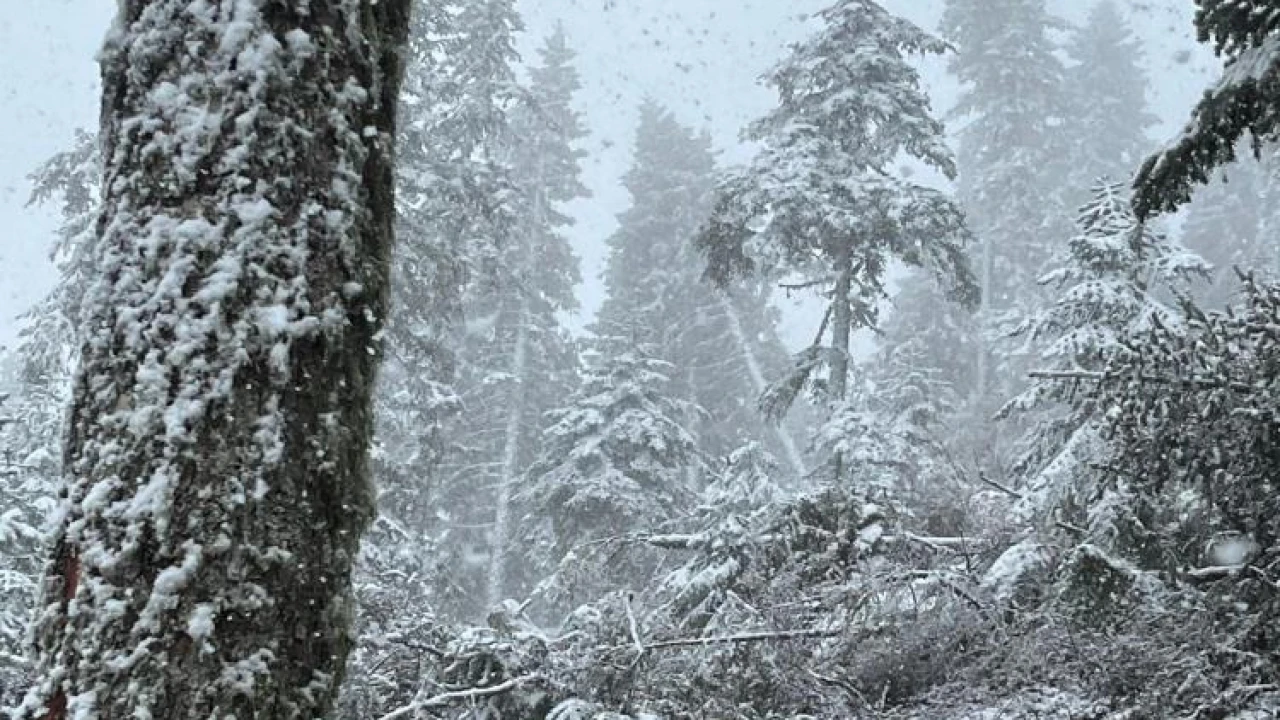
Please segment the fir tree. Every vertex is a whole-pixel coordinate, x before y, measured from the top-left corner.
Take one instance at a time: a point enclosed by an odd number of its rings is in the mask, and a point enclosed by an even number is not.
[[[600,335],[626,337],[651,346],[655,356],[672,365],[670,394],[706,411],[684,421],[706,452],[721,456],[748,442],[758,441],[786,460],[791,476],[804,475],[804,460],[786,428],[766,428],[752,401],[763,390],[764,378],[785,365],[785,353],[775,333],[776,314],[768,307],[768,287],[758,283],[718,289],[702,280],[692,240],[708,213],[715,180],[715,164],[708,134],[692,132],[654,102],[641,105],[633,163],[624,180],[633,202],[619,218],[619,228],[609,239],[610,252],[605,278],[608,294],[593,329]]]
[[[949,0],[943,19],[943,34],[958,47],[949,67],[963,87],[955,112],[967,122],[959,133],[959,196],[982,249],[978,265],[983,301],[974,392],[980,402],[983,398],[1005,396],[1019,384],[1022,371],[1012,349],[1001,341],[1008,329],[1007,318],[1037,304],[1039,296],[1036,281],[1048,261],[1051,239],[1069,234],[1070,210],[1061,188],[1066,188],[1070,156],[1063,145],[1061,125],[1066,119],[1064,70],[1048,33],[1062,24],[1046,13],[1043,0]]]
[[[1096,178],[1109,177],[1118,180],[1129,178],[1152,144],[1147,133],[1159,120],[1147,108],[1148,80],[1142,66],[1142,48],[1116,0],[1103,0],[1091,7],[1085,25],[1075,30],[1066,52],[1076,64],[1066,74],[1067,92],[1070,99],[1070,111],[1065,120],[1067,133],[1070,137],[1070,187],[1079,191],[1069,199],[1074,207],[1084,203]]]
[[[73,149],[55,154],[31,175],[33,186],[30,203],[57,204],[62,220],[50,253],[60,276],[54,290],[24,315],[19,344],[8,359],[12,364],[12,386],[0,408],[0,504],[7,509],[0,516],[0,628],[0,694],[6,698],[19,690],[18,681],[25,678],[26,663],[22,661],[25,628],[35,601],[40,564],[33,560],[42,553],[43,524],[61,487],[61,446],[66,411],[70,404],[72,374],[77,353],[77,320],[92,267],[90,257],[100,190],[100,166],[95,135],[77,131]]]
[[[556,318],[576,308],[574,287],[580,279],[578,261],[564,233],[573,221],[562,211],[563,204],[588,195],[579,178],[582,153],[575,145],[586,135],[581,120],[571,104],[579,83],[563,30],[551,35],[541,52],[542,64],[531,70],[531,83],[524,103],[513,111],[507,155],[516,195],[512,202],[516,216],[512,234],[498,248],[491,277],[470,289],[463,309],[470,320],[460,355],[461,370],[458,385],[465,410],[455,425],[458,450],[443,469],[452,484],[442,489],[441,502],[449,506],[453,525],[485,528],[488,532],[453,531],[445,551],[455,559],[454,583],[478,585],[470,595],[492,608],[507,595],[505,550],[509,546],[510,498],[520,477],[536,455],[539,436],[546,425],[545,414],[569,395],[577,384],[577,349]],[[487,558],[482,572],[467,572],[467,556]],[[483,607],[473,601],[468,610]]]
[[[826,397],[837,404],[845,398],[851,333],[861,328],[874,328],[885,291],[885,274],[892,260],[927,268],[941,278],[952,297],[970,303],[977,298],[964,249],[969,237],[960,210],[941,193],[893,175],[889,169],[902,152],[951,176],[954,164],[943,140],[943,127],[931,115],[915,69],[906,61],[908,53],[941,53],[945,45],[909,23],[890,15],[873,1],[842,1],[821,14],[826,27],[799,46],[766,77],[782,98],[780,106],[750,127],[746,137],[763,144],[762,152],[749,168],[731,176],[721,186],[721,202],[697,242],[708,259],[708,276],[722,285],[743,274],[787,279],[824,297],[829,305],[817,343],[801,357],[796,374],[784,379],[770,399],[774,406],[788,407],[804,383],[822,367]]]
[[[636,532],[656,531],[688,512],[700,488],[690,485],[690,470],[703,463],[694,438],[681,424],[688,410],[667,395],[673,367],[623,337],[604,341],[599,365],[588,369],[582,385],[563,406],[551,412],[552,425],[545,431],[542,448],[517,496],[523,511],[518,539],[523,557],[548,577],[540,591],[552,610],[567,611],[611,588],[641,588],[654,568],[646,562],[593,561],[603,541]]]
[[[457,548],[445,535],[455,516],[468,510],[444,502],[455,479],[443,477],[442,460],[457,450],[449,425],[464,409],[457,384],[465,326],[465,299],[497,283],[499,249],[509,242],[515,230],[517,203],[506,150],[510,142],[508,112],[520,95],[516,84],[514,34],[522,27],[509,0],[485,0],[481,2],[418,3],[410,33],[406,82],[400,101],[401,130],[397,145],[397,237],[392,282],[394,304],[386,332],[387,362],[379,381],[377,474],[382,512],[371,542],[403,543],[408,539],[391,525],[408,533],[420,547],[408,554],[415,566],[402,569],[406,577],[422,570],[420,557],[437,558],[429,571],[440,583],[432,603],[441,607],[451,603],[476,604],[475,590],[446,580],[458,559],[440,552],[444,547]]]
[[[1093,409],[1085,408],[1063,413],[1062,404],[1071,402],[1072,387],[1055,374],[1105,371],[1126,358],[1130,338],[1156,327],[1167,327],[1178,322],[1178,314],[1161,299],[1186,292],[1194,280],[1207,278],[1209,267],[1201,258],[1135,219],[1125,185],[1103,180],[1095,184],[1092,199],[1079,210],[1078,231],[1055,256],[1052,270],[1041,278],[1042,284],[1056,289],[1056,299],[1049,307],[1025,321],[1019,331],[1042,343],[1040,362],[1048,375],[1012,401],[1005,411],[1035,411],[1040,419],[1026,437],[1019,469],[1028,477],[1034,503],[1060,502],[1068,489],[1090,493],[1088,468],[1075,468],[1073,473],[1062,472],[1066,457],[1089,463],[1075,452],[1072,434],[1098,435],[1099,427]],[[1049,487],[1056,478],[1073,476],[1074,488]]]

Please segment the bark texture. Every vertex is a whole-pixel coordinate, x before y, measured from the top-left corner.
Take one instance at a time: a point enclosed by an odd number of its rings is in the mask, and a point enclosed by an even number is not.
[[[29,692],[17,717],[84,720],[139,718],[324,718],[331,710],[351,642],[350,569],[374,505],[365,459],[372,429],[370,395],[379,359],[377,337],[385,315],[394,208],[392,161],[394,118],[410,0],[123,0],[102,56],[104,196],[95,249],[96,271],[82,320],[83,348],[66,447],[67,496],[46,579],[35,633],[40,683]]]

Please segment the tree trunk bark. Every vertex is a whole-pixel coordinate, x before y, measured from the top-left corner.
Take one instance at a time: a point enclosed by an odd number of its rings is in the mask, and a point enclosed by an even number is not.
[[[833,295],[831,379],[831,396],[837,402],[845,400],[848,378],[849,352],[852,318],[852,308],[849,302],[849,295],[852,288],[851,250],[845,249],[836,260],[836,283]]]
[[[526,291],[522,288],[517,290],[521,296],[519,304],[513,352],[511,373],[516,386],[505,430],[501,476],[495,500],[495,515],[492,545],[493,549],[488,572],[486,598],[490,610],[505,598],[506,586],[506,567],[510,520],[511,497],[519,472],[521,430],[525,419],[524,409],[527,401],[528,373],[528,325],[531,320],[531,309]]]
[[[846,399],[849,367],[849,353],[852,319],[852,308],[849,301],[849,295],[852,288],[852,249],[845,246],[836,258],[836,282],[833,296],[831,362],[830,390],[833,401],[838,405]],[[839,483],[843,474],[843,457],[838,452],[834,460],[834,482]]]
[[[379,358],[377,337],[385,314],[394,207],[391,147],[410,0],[124,0],[102,55],[104,194],[82,335],[82,363],[75,385],[66,449],[67,496],[46,577],[36,632],[39,684],[30,691],[17,717],[57,720],[256,718],[312,720],[329,716],[350,647],[350,568],[374,506],[365,458],[372,430],[370,396]]]

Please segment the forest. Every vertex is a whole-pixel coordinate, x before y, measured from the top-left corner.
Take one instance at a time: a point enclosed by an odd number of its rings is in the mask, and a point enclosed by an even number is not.
[[[759,81],[773,105],[739,129],[746,153],[728,160],[709,130],[652,95],[639,103],[622,185],[627,204],[601,246],[603,300],[579,328],[585,271],[574,229],[593,196],[585,176],[593,147],[583,102],[584,60],[563,25],[520,52],[527,30],[516,0],[122,0],[101,49],[101,119],[29,173],[29,206],[58,213],[56,237],[20,240],[50,247],[57,285],[22,315],[16,343],[0,349],[0,703],[13,720],[807,720],[1261,720],[1280,717],[1280,100],[1280,0],[1178,0],[1222,71],[1161,137],[1136,2],[1095,0],[1077,23],[1056,16],[1047,0],[945,0],[937,28],[925,28],[875,0],[829,0]],[[921,75],[931,62],[956,84],[954,107],[944,113]]]

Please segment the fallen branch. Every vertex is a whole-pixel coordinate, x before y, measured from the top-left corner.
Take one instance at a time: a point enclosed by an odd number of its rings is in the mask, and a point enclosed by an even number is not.
[[[1008,487],[986,476],[985,472],[979,472],[978,477],[984,483],[998,490],[1019,500],[1026,499],[1023,494]]]
[[[1184,572],[1184,576],[1193,584],[1206,583],[1228,578],[1236,578],[1243,574],[1248,573],[1257,576],[1260,580],[1274,589],[1280,590],[1280,582],[1271,579],[1264,570],[1254,565],[1232,565],[1230,566],[1211,566],[1191,569]]]
[[[962,537],[948,537],[922,536],[911,533],[905,533],[901,535],[893,535],[882,537],[881,541],[888,543],[893,543],[905,541],[920,544],[935,550],[952,552],[956,551],[965,552],[973,543],[971,539]]]
[[[645,645],[645,651],[679,647],[698,646],[733,643],[745,643],[806,638],[821,638],[838,636],[841,632],[837,630],[811,629],[771,631],[701,638],[684,638],[655,642]]]
[[[434,708],[444,707],[464,702],[502,694],[513,690],[535,678],[532,674],[511,679],[493,686],[448,692],[420,700],[416,700],[383,716],[378,720],[398,720],[402,718],[406,718],[419,711]]]

